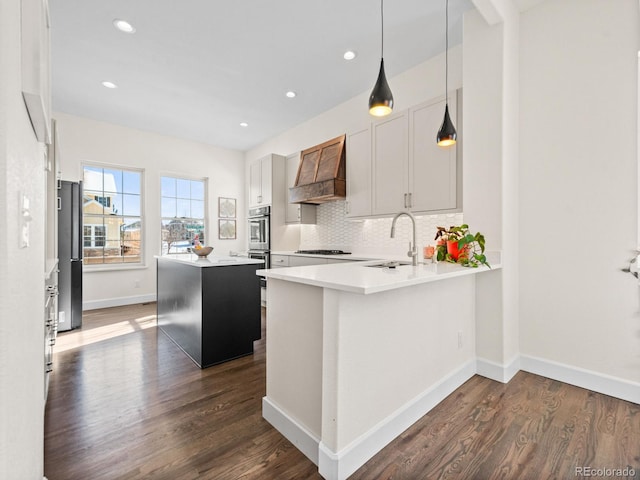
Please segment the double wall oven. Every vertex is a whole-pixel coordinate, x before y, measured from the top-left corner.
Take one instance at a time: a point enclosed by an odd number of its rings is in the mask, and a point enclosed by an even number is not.
[[[248,253],[249,258],[259,259],[265,262],[264,268],[270,268],[270,206],[253,208],[249,210],[248,221],[248,230],[249,234]],[[261,286],[266,287],[266,279],[261,276]]]

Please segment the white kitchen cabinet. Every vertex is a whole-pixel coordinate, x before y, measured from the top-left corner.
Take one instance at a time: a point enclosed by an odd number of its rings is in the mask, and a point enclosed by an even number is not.
[[[372,125],[371,180],[371,215],[390,215],[405,210],[421,213],[457,210],[461,208],[460,163],[458,156],[460,144],[444,148],[436,146],[436,135],[441,124],[445,106],[445,99],[429,101],[393,115]],[[452,120],[457,126],[457,97],[455,93],[449,98],[449,109]]]
[[[409,208],[414,212],[429,211],[449,210],[459,208],[457,194],[458,169],[457,158],[458,144],[448,147],[439,147],[436,143],[436,135],[442,123],[446,102],[443,100],[427,102],[409,110],[409,174],[408,178]],[[457,127],[457,102],[455,93],[450,96],[449,105],[450,116]]]
[[[289,256],[289,266],[292,267],[299,266],[316,265],[327,264],[328,262],[327,258],[317,257],[293,256]]]
[[[372,177],[371,172],[372,168],[371,161],[371,127],[367,128],[348,134],[346,141],[346,186],[347,194],[345,204],[345,213],[348,218],[370,216],[372,212],[371,203],[371,181]]]
[[[289,267],[289,261],[290,257],[289,255],[273,254],[272,254],[270,258],[271,265],[270,268],[274,268]]]
[[[285,189],[285,224],[316,224],[316,205],[306,204],[295,204],[289,203],[289,188],[294,187],[297,175],[300,157],[299,151],[286,157],[285,171],[286,176]]]
[[[409,195],[408,188],[408,144],[409,118],[408,111],[402,111],[373,124],[372,187],[372,213],[376,215],[397,213],[408,208],[408,199]]]
[[[249,208],[263,206],[272,204],[272,177],[273,159],[274,155],[270,155],[253,161],[249,165],[248,172]]]
[[[21,88],[24,101],[37,141],[49,144],[51,140],[51,82],[50,49],[50,25],[48,0],[21,0]]]

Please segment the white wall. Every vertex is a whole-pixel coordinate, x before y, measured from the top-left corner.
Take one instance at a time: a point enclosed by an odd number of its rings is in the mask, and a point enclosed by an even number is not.
[[[640,381],[640,319],[638,315],[638,281],[621,271],[632,257],[637,245],[637,68],[640,35],[637,0],[559,0],[546,2],[524,13],[521,18],[520,83],[520,319],[520,347],[523,354],[636,382]]]
[[[83,291],[84,308],[94,308],[153,300],[156,292],[155,255],[160,253],[160,176],[165,174],[198,178],[208,177],[208,215],[209,227],[207,244],[214,246],[214,254],[228,254],[230,250],[239,251],[246,250],[244,164],[243,153],[171,137],[142,131],[60,113],[56,113],[59,136],[60,154],[60,166],[62,179],[76,181],[82,179],[82,163],[96,163],[144,169],[144,212],[146,223],[144,242],[145,267],[121,270],[95,271],[85,267]],[[219,196],[237,198],[237,240],[218,240],[218,200]]]
[[[0,479],[41,479],[43,474],[44,398],[44,275],[45,267],[44,224],[45,180],[44,176],[43,145],[37,142],[30,123],[21,94],[20,0],[3,0],[0,4],[0,213],[3,227],[0,231],[0,303],[2,310],[0,314]],[[30,198],[33,220],[30,225],[30,247],[19,248],[19,225],[22,214],[18,199],[24,194]]]

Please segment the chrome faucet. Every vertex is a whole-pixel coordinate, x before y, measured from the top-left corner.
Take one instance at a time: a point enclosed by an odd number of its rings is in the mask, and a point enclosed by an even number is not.
[[[399,217],[403,215],[407,215],[411,219],[412,223],[413,231],[413,243],[409,245],[409,251],[407,252],[407,256],[411,257],[413,266],[418,266],[418,256],[416,242],[416,226],[415,217],[409,212],[401,212],[396,214],[392,222],[390,237],[395,239],[395,228],[396,222]]]

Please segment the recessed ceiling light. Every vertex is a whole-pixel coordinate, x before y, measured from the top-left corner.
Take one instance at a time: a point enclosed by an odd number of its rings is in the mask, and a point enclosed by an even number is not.
[[[119,19],[115,19],[113,22],[114,26],[119,30],[126,33],[131,33],[129,34],[135,33],[136,29],[128,22],[124,20]]]
[[[110,89],[114,89],[117,88],[117,85],[112,82],[108,81],[103,81],[102,84],[105,87]]]
[[[343,54],[343,58],[346,60],[353,60],[355,57],[356,59],[357,54],[355,51],[348,50]]]
[[[241,122],[239,125],[242,127],[248,127],[248,123],[244,122]]]
[[[288,91],[287,93],[286,91],[286,96],[289,98],[293,98],[297,96],[296,92],[292,91]]]

